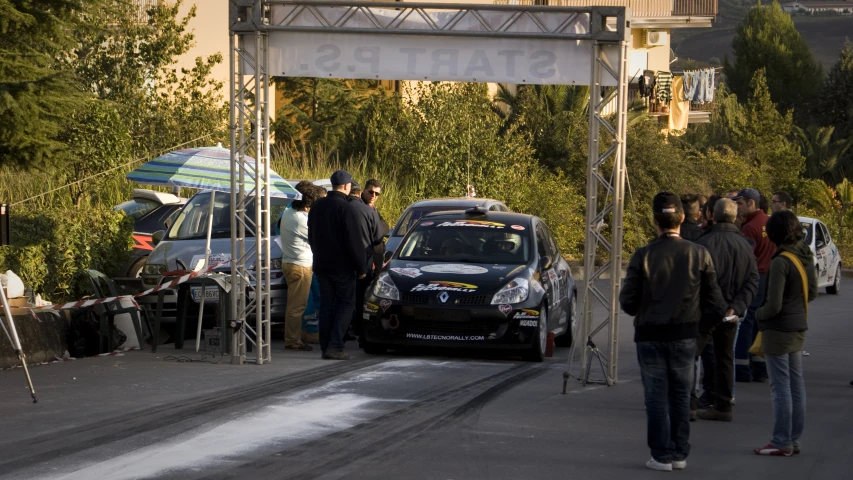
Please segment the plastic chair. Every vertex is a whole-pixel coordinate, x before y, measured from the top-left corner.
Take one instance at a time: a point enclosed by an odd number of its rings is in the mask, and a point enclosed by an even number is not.
[[[99,317],[100,322],[99,335],[99,352],[104,353],[110,352],[115,348],[112,344],[112,329],[116,315],[127,313],[131,318],[140,346],[142,346],[144,339],[142,332],[139,310],[136,306],[123,307],[118,300],[95,305],[95,310]],[[94,270],[87,270],[96,297],[100,299],[118,296],[114,282],[101,272]],[[152,331],[146,315],[146,322],[149,332]],[[103,284],[107,287],[106,291],[102,288]]]

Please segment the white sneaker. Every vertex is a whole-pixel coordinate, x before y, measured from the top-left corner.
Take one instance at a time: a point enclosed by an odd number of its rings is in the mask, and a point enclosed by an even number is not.
[[[810,356],[809,352],[808,352],[804,350],[803,351],[802,355],[805,356]]]
[[[687,460],[682,460],[680,461],[673,461],[672,464],[672,469],[675,470],[682,470],[686,469],[687,464]]]
[[[661,463],[652,458],[646,463],[646,467],[653,470],[662,471],[672,471],[674,466],[670,463]]]

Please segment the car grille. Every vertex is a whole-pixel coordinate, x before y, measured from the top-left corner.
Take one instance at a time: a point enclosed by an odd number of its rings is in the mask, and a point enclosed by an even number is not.
[[[429,301],[429,297],[425,295],[416,294],[410,293],[402,293],[401,298],[403,302],[413,304],[427,304]]]
[[[432,321],[409,321],[400,321],[400,326],[394,331],[402,333],[415,333],[437,335],[446,335],[450,334],[467,335],[482,335],[487,336],[498,331],[501,324],[480,322],[454,322]]]
[[[459,305],[482,305],[487,304],[487,295],[476,295],[474,296],[468,296],[462,297],[457,299],[455,303]]]

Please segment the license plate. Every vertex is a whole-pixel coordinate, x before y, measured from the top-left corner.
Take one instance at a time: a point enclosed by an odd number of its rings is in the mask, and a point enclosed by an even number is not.
[[[217,303],[219,300],[219,288],[214,286],[205,287],[204,295],[205,293],[205,303]],[[191,296],[194,302],[199,303],[201,298],[202,290],[202,286],[191,286]]]
[[[415,318],[419,321],[437,321],[460,322],[466,322],[470,320],[470,311],[466,310],[431,309],[415,309]]]

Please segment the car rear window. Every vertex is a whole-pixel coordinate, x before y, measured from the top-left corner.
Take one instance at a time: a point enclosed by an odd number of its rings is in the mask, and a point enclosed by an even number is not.
[[[530,234],[528,226],[517,224],[505,224],[491,221],[464,219],[466,220],[434,221],[430,220],[419,222],[399,250],[399,258],[404,260],[446,262],[462,261],[472,263],[526,264],[530,258]]]
[[[208,191],[194,195],[183,207],[169,230],[168,238],[174,240],[181,240],[206,238],[208,227],[208,221],[211,195]],[[231,221],[232,209],[230,203],[230,194],[225,192],[217,192],[215,196],[211,238],[225,238],[231,236]],[[283,209],[291,202],[282,198],[271,198],[271,221],[275,222],[280,216]],[[253,223],[255,215],[254,201],[250,201],[247,206],[246,215]],[[254,233],[247,228],[246,236],[253,237]]]
[[[140,219],[157,208],[158,208],[160,204],[152,200],[140,199],[133,199],[117,205],[113,210],[117,211],[121,210],[129,217],[136,221]]]

